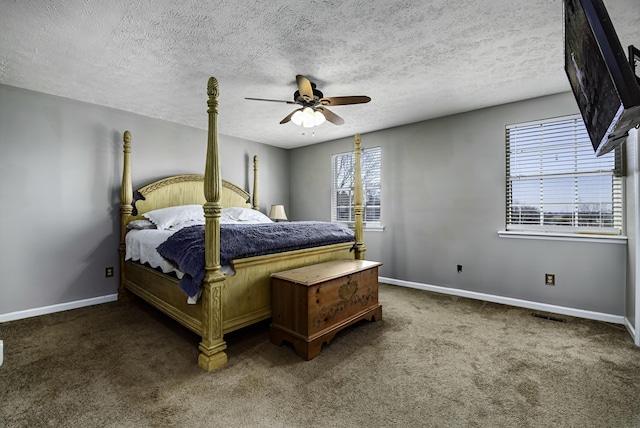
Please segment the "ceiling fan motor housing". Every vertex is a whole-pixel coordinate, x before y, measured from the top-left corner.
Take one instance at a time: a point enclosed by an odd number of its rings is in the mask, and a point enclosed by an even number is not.
[[[306,107],[313,107],[318,104],[320,99],[324,97],[323,93],[320,90],[316,89],[316,83],[311,83],[313,94],[314,96],[313,100],[307,100],[301,95],[299,90],[295,90],[293,98],[295,102]]]

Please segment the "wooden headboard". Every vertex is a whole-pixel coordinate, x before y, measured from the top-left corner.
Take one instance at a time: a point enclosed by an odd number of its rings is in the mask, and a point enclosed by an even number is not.
[[[153,210],[172,206],[193,204],[202,205],[206,203],[204,192],[204,175],[198,174],[187,174],[168,177],[156,181],[139,188],[138,192],[144,199],[137,200],[134,204],[137,210],[137,215],[129,217],[130,221],[142,218],[142,214]],[[250,197],[249,193],[226,180],[222,180],[221,207],[242,207],[251,208]]]

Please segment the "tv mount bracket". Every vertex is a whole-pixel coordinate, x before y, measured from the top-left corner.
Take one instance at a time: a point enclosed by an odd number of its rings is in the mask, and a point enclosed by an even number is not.
[[[636,62],[640,63],[640,50],[636,48],[632,45],[631,44],[628,48],[629,52],[629,61],[632,71],[633,71],[637,81],[640,85],[640,78],[636,73]]]

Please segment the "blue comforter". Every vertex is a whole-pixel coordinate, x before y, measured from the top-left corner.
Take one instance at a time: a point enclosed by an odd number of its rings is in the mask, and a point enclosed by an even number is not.
[[[228,265],[232,260],[237,259],[347,242],[355,241],[354,232],[346,226],[340,224],[324,222],[288,222],[286,223],[251,224],[221,224],[220,229],[220,258],[221,265]],[[180,288],[189,296],[196,296],[200,289],[200,285],[204,277],[204,225],[199,225],[184,228],[171,235],[167,240],[157,247],[158,252],[185,274],[180,281]]]

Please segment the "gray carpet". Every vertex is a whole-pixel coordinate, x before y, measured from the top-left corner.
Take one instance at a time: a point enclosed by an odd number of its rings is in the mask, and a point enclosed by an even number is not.
[[[380,301],[383,306],[383,321],[361,322],[338,334],[316,359],[306,362],[295,355],[291,346],[273,346],[268,339],[268,321],[227,335],[229,365],[207,374],[196,365],[198,337],[141,302],[113,303],[0,324],[0,339],[4,339],[5,359],[0,371],[0,420],[4,427],[574,427],[640,427],[640,352],[622,326],[568,317],[564,323],[533,317],[529,310],[381,284]]]

